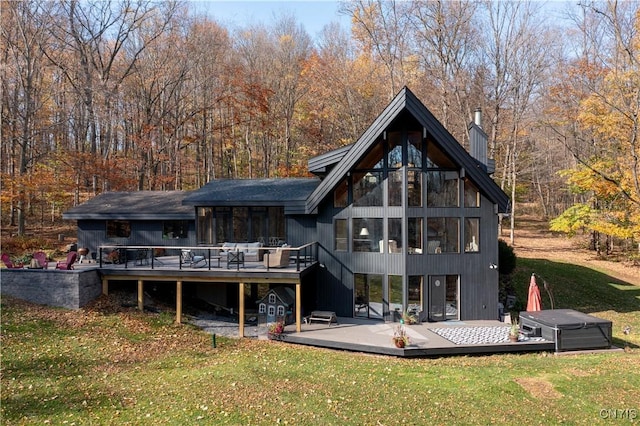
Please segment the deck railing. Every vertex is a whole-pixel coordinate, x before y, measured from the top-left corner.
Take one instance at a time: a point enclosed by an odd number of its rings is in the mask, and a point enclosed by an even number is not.
[[[179,269],[181,270],[183,265],[182,250],[189,250],[194,252],[207,254],[198,254],[204,256],[207,261],[208,269],[211,270],[211,260],[220,260],[220,253],[227,253],[235,251],[221,246],[174,246],[152,245],[101,245],[98,248],[99,267],[103,269],[103,263],[111,260],[111,263],[124,264],[124,268],[127,269],[129,262],[150,263],[151,269],[154,269],[157,264],[163,265],[160,253],[165,253],[168,251],[176,251],[179,259]],[[259,247],[255,249],[267,256],[273,251],[277,250],[290,251],[290,260],[295,262],[298,273],[302,264],[305,267],[317,261],[318,257],[318,242],[311,242],[298,247]],[[236,263],[236,266],[239,271],[240,263]],[[271,269],[267,262],[267,270]],[[116,255],[111,255],[111,253],[116,253]],[[262,257],[258,255],[258,260]]]

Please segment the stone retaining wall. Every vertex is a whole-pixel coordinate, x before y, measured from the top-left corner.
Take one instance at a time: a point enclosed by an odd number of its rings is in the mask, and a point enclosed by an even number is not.
[[[79,309],[101,294],[101,281],[97,269],[78,271],[66,271],[49,269],[45,270],[17,269],[0,269],[1,293],[34,303],[72,309]]]

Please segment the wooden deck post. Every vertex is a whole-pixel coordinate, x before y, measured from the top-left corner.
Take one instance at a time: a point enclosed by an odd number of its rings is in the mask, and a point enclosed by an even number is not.
[[[301,284],[302,283],[298,282],[295,284],[296,300],[296,332],[301,332]]]
[[[138,308],[140,311],[144,311],[144,297],[143,280],[138,280],[137,298]]]
[[[181,324],[182,309],[182,282],[183,281],[179,280],[176,283],[176,322],[177,324]]]
[[[105,275],[102,278],[102,294],[106,296],[108,295],[108,280]]]
[[[245,315],[244,296],[244,283],[240,281],[239,286],[239,337],[244,337],[244,320]]]

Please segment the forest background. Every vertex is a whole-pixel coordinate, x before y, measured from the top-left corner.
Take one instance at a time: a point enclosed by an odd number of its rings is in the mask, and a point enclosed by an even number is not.
[[[511,240],[516,216],[527,210],[551,221],[552,229],[569,233],[590,232],[592,249],[609,253],[616,246],[640,252],[640,184],[640,143],[637,136],[640,107],[640,2],[626,1],[563,3],[562,13],[551,15],[546,4],[533,1],[388,1],[360,0],[341,3],[340,12],[351,18],[351,29],[329,23],[314,40],[292,14],[283,13],[266,22],[230,29],[215,20],[215,6],[208,17],[198,13],[189,2],[33,0],[0,2],[0,28],[2,226],[15,227],[17,236],[25,233],[26,226],[58,222],[63,211],[104,191],[193,190],[213,179],[306,176],[310,157],[354,142],[404,85],[410,88],[464,147],[468,147],[468,126],[477,107],[483,111],[483,127],[489,138],[489,155],[496,160],[495,180],[512,197]]]

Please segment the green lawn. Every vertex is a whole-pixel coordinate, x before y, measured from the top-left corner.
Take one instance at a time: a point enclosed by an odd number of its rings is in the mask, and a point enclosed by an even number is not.
[[[2,351],[1,406],[2,424],[149,424],[307,424],[311,425],[480,424],[611,424],[613,418],[640,422],[640,288],[619,282],[591,269],[546,261],[519,259],[515,280],[520,300],[524,300],[531,272],[535,272],[552,284],[557,308],[574,308],[614,321],[614,341],[628,350],[619,353],[557,356],[553,354],[502,355],[408,360],[318,349],[279,342],[219,338],[213,349],[210,336],[190,326],[173,324],[172,313],[154,314],[118,309],[104,301],[95,308],[75,312],[30,305],[5,298],[2,302]],[[632,327],[629,335],[623,333],[624,326]]]

